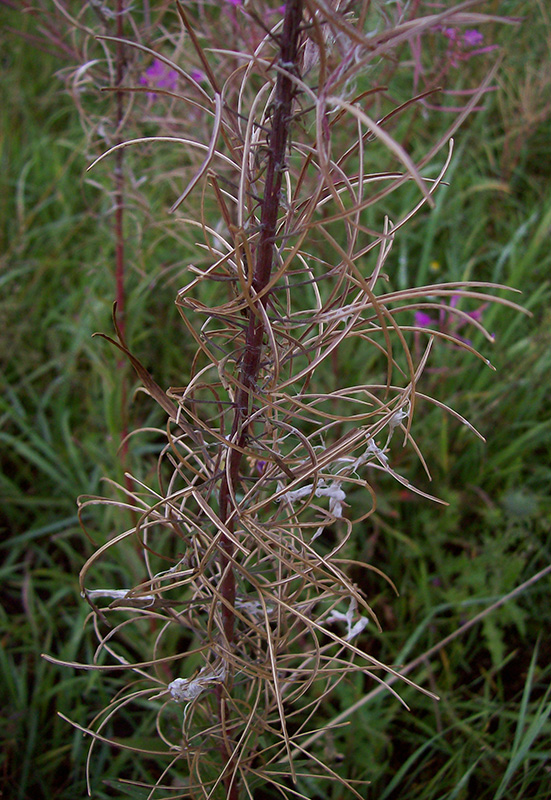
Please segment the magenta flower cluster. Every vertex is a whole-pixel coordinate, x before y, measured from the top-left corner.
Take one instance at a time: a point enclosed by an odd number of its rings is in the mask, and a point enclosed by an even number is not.
[[[420,328],[428,328],[434,330],[438,330],[453,336],[459,340],[470,344],[470,341],[459,335],[458,331],[467,324],[468,319],[444,308],[440,308],[439,313],[437,318],[422,311],[416,311],[414,315],[415,325]],[[466,316],[477,322],[481,322],[483,313],[488,304],[484,304],[472,312],[465,312]],[[461,299],[459,295],[453,295],[450,300],[449,305],[449,309],[455,309]]]
[[[454,27],[446,27],[440,29],[443,34],[449,41],[449,45],[447,54],[450,64],[454,67],[458,67],[460,62],[468,60],[474,56],[489,52],[496,49],[497,45],[492,45],[481,47],[484,42],[484,35],[479,31],[475,29],[469,29],[462,31]]]
[[[139,81],[141,85],[154,89],[162,89],[172,92],[176,91],[177,85],[178,73],[159,59],[154,59],[153,63],[146,69],[144,74],[140,77]],[[148,92],[149,97],[154,100],[156,97],[155,91]]]

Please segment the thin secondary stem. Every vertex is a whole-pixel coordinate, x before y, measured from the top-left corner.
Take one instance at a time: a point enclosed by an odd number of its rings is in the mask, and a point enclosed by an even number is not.
[[[119,324],[124,334],[125,291],[124,282],[124,260],[125,256],[124,249],[124,181],[123,168],[124,148],[120,147],[115,153],[115,165],[114,169],[115,183],[115,228],[116,250],[116,269],[115,273],[117,310],[119,315]],[[123,98],[123,93],[120,89],[124,78],[125,58],[123,38],[123,24],[124,0],[117,0],[117,15],[116,34],[118,40],[116,46],[116,118],[117,144],[121,144],[123,140],[121,129],[124,115]]]
[[[118,323],[123,336],[125,331],[126,296],[125,291],[125,251],[124,228],[124,189],[125,191],[123,164],[124,156],[124,148],[120,147],[115,153],[114,177],[115,189],[115,222],[114,226],[115,240],[115,292]],[[116,34],[118,40],[116,46],[115,83],[117,90],[115,94],[117,144],[123,143],[122,130],[124,115],[124,93],[120,89],[123,83],[125,70],[125,53],[123,40],[124,28],[123,22],[125,13],[124,0],[117,0],[116,11],[117,15],[116,24]],[[123,359],[118,362],[117,366],[121,376],[121,457],[122,462],[125,466],[128,457],[127,376],[126,363]],[[128,491],[133,491],[133,486],[131,479],[125,474],[125,485]]]

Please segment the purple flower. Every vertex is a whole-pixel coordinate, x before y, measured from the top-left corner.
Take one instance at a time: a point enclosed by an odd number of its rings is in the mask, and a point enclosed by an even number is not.
[[[172,92],[176,91],[178,74],[166,64],[158,59],[154,59],[152,65],[146,69],[145,73],[140,77],[139,81],[141,85],[153,88],[164,89]],[[150,98],[155,99],[156,95],[154,92],[148,93]]]
[[[420,311],[416,311],[414,315],[414,321],[416,326],[425,328],[438,324],[431,316],[425,313]]]
[[[463,40],[466,45],[470,47],[477,47],[481,45],[484,41],[484,37],[482,33],[475,29],[471,29],[465,31],[463,35]]]
[[[497,45],[493,45],[484,47],[480,47],[484,41],[484,35],[476,29],[468,29],[461,33],[459,29],[455,27],[451,27],[435,26],[435,30],[440,31],[442,35],[448,39],[447,51],[446,55],[449,66],[456,68],[460,66],[461,62],[465,62],[478,55],[489,52],[497,48]]]
[[[198,69],[193,69],[190,74],[191,78],[197,82],[198,83],[206,82],[207,79],[205,73]]]
[[[449,28],[443,28],[442,31],[444,35],[445,36],[451,41],[456,41],[457,39],[458,33],[456,28],[451,27]]]
[[[243,4],[243,0],[225,0],[225,2],[232,6],[237,7],[241,6]]]
[[[461,336],[458,332],[467,323],[466,319],[444,308],[440,308],[437,320],[432,316],[421,311],[414,312],[414,324],[420,328],[431,328],[436,329],[453,336],[459,340],[470,344],[470,341]],[[477,322],[481,322],[483,313],[488,304],[483,304],[477,309],[471,312],[464,312],[466,316]],[[455,309],[461,299],[460,295],[453,295],[450,300],[449,305],[449,309]]]

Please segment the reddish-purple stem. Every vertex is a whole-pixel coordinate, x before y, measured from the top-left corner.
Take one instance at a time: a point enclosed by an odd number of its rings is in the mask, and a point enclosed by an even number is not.
[[[286,155],[296,84],[287,74],[278,71],[271,127],[268,142],[268,150],[264,194],[261,204],[259,241],[255,253],[252,288],[265,308],[269,294],[264,291],[269,282],[272,271],[283,174],[286,168]],[[235,400],[231,439],[238,446],[230,450],[227,468],[221,483],[219,498],[219,516],[230,532],[234,531],[235,517],[232,513],[230,485],[235,489],[239,480],[242,452],[247,440],[248,420],[259,373],[264,330],[261,318],[249,309],[244,353],[240,369],[239,384]],[[286,4],[282,31],[279,38],[280,54],[279,64],[289,73],[298,73],[298,56],[303,6],[303,0],[291,0]],[[222,576],[220,592],[223,599],[222,610],[223,631],[227,645],[231,645],[234,638],[235,615],[233,611],[236,591],[235,573],[232,564],[234,547],[228,536],[223,535],[221,541],[221,566]],[[226,782],[228,800],[237,800],[239,792],[235,771],[229,766]],[[219,696],[221,719],[223,698]],[[225,753],[226,758],[231,759],[230,753]]]
[[[115,228],[116,250],[116,269],[115,273],[117,310],[119,317],[119,325],[124,336],[125,293],[124,286],[124,233],[123,228],[124,206],[124,182],[123,169],[124,147],[115,151]],[[124,45],[121,40],[123,36],[123,22],[124,0],[117,0],[117,14],[116,35],[119,40],[116,46],[116,86],[120,87],[123,83],[125,62]],[[122,144],[122,133],[121,129],[124,111],[123,104],[123,91],[116,91],[116,116],[117,144]]]
[[[266,172],[264,197],[261,202],[260,234],[255,256],[252,285],[256,295],[261,295],[259,302],[266,306],[269,294],[263,292],[269,281],[272,269],[283,172],[285,168],[286,151],[295,86],[291,78],[279,71],[277,79]],[[239,449],[244,447],[247,436],[249,405],[256,386],[259,371],[263,336],[263,324],[258,315],[249,310],[244,354],[240,370],[239,383],[235,401],[231,438],[238,446],[230,450],[228,470],[222,481],[220,492],[220,518],[233,531],[234,518],[231,514],[231,500],[227,475],[233,487],[238,483],[242,454]],[[285,64],[288,72],[291,64],[296,65],[302,15],[303,0],[295,0],[286,4],[285,18],[280,41],[280,64]],[[224,631],[228,642],[232,642],[234,618],[232,608],[235,595],[235,581],[232,568],[226,569],[230,564],[234,546],[225,536],[222,541],[223,550],[229,555],[222,559],[224,577],[221,588],[222,596],[229,602],[223,606]]]
[[[123,336],[125,332],[125,314],[126,306],[125,283],[124,198],[124,174],[123,170],[124,148],[120,148],[115,153],[114,179],[115,183],[115,293],[119,328]],[[118,40],[116,47],[116,73],[115,78],[116,88],[121,87],[124,79],[125,65],[125,54],[122,40],[124,32],[123,20],[124,10],[124,0],[117,0],[116,11],[116,33]],[[119,360],[117,367],[121,375],[121,459],[125,466],[128,454],[127,395],[126,365],[124,361]],[[117,144],[123,143],[122,130],[124,114],[124,100],[122,91],[117,91],[115,95],[116,109],[116,118]],[[129,478],[125,476],[125,484],[128,490],[132,490],[132,483]]]

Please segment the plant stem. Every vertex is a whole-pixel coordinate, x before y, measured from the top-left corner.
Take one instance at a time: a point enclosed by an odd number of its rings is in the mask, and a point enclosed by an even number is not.
[[[252,285],[259,302],[265,307],[268,299],[267,293],[262,294],[270,279],[273,263],[282,178],[285,167],[285,158],[292,112],[292,104],[295,93],[295,85],[291,78],[279,71],[277,78],[272,125],[270,134],[265,183],[265,190],[261,205],[260,235],[256,251]],[[231,513],[231,499],[229,489],[229,481],[234,487],[238,481],[242,455],[238,448],[243,448],[246,441],[250,407],[258,378],[262,348],[263,324],[260,316],[249,308],[244,355],[240,370],[239,385],[235,400],[231,439],[238,445],[230,451],[228,468],[222,480],[220,492],[220,518],[233,531],[234,517]],[[283,29],[280,39],[280,63],[297,65],[297,61],[303,0],[293,0],[286,5]],[[222,597],[229,601],[223,607],[224,630],[228,643],[232,642],[234,618],[231,608],[235,597],[235,580],[230,564],[233,546],[227,537],[223,537],[222,548],[225,555],[221,561],[224,575],[221,589]]]
[[[125,332],[125,315],[126,309],[125,280],[124,199],[124,173],[123,168],[124,150],[122,147],[115,152],[114,178],[115,188],[115,294],[119,325],[123,336]],[[117,367],[120,374],[121,396],[121,459],[124,469],[127,469],[128,450],[127,381],[127,362],[123,359],[118,362]],[[123,40],[124,28],[123,22],[125,9],[123,0],[117,0],[116,11],[117,15],[116,24],[116,35],[118,40],[116,46],[116,71],[115,80],[117,89],[123,85],[125,67],[125,56]],[[122,128],[124,117],[124,101],[123,92],[119,90],[115,93],[117,144],[123,143]],[[134,484],[125,473],[125,486],[131,492]]]
[[[115,228],[116,250],[116,268],[115,272],[117,309],[119,316],[119,324],[124,335],[125,294],[124,279],[124,232],[123,228],[124,206],[124,181],[123,168],[124,148],[120,148],[115,153],[115,165],[114,169],[115,185]],[[125,60],[123,38],[123,24],[124,0],[118,0],[116,9],[117,15],[116,33],[118,40],[116,46],[116,83],[117,89],[121,87],[124,77]],[[121,128],[124,114],[123,101],[123,92],[118,90],[116,93],[116,118],[117,144],[121,144],[123,140]]]
[[[296,86],[293,80],[283,72],[277,73],[271,130],[268,139],[268,150],[264,194],[261,202],[259,242],[256,249],[252,283],[254,293],[253,301],[267,307],[268,293],[264,291],[270,280],[273,264],[282,181]],[[219,498],[219,511],[221,519],[233,533],[236,516],[232,513],[230,486],[235,487],[238,481],[242,457],[241,450],[246,444],[249,417],[260,368],[264,328],[261,316],[249,307],[245,346],[234,406],[234,414],[230,438],[237,446],[230,449],[228,464],[221,483]],[[298,74],[298,58],[303,6],[303,0],[291,0],[286,4],[282,31],[279,38],[280,55],[279,64],[288,72]],[[234,546],[227,536],[223,535],[221,541],[221,585],[223,634],[228,646],[232,643],[234,636],[235,615],[233,611],[236,591],[235,573],[232,564]],[[234,771],[229,767],[226,782],[229,800],[238,800],[239,790]],[[231,753],[224,753],[227,760],[231,758]],[[220,708],[221,720],[224,711]]]

